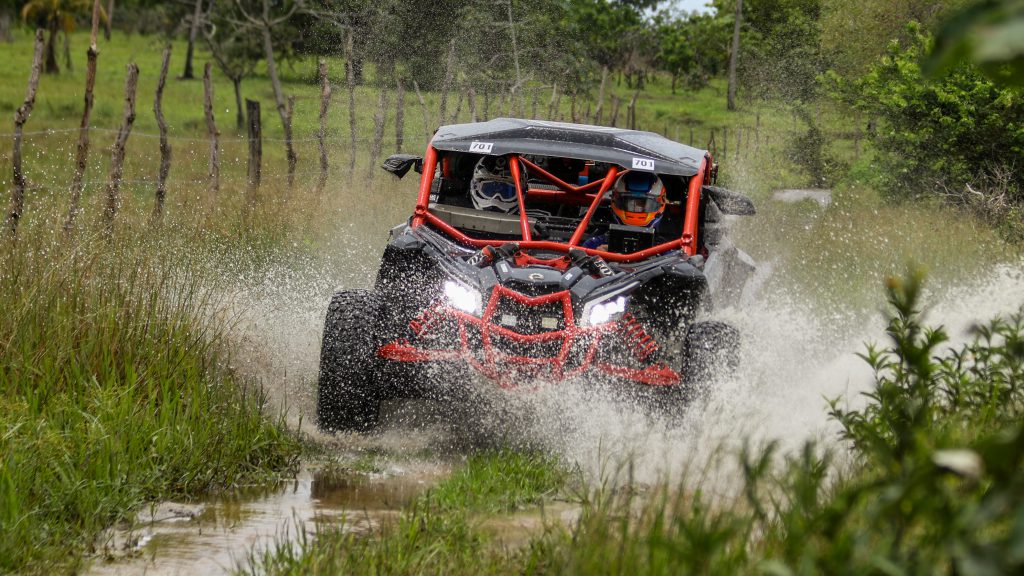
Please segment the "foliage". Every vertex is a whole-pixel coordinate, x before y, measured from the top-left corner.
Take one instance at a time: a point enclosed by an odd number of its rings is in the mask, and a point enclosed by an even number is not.
[[[1010,190],[1011,202],[1023,201],[1020,187],[1024,180],[1020,172],[1012,170],[1024,151],[1024,102],[1019,91],[998,87],[969,64],[961,63],[940,78],[928,79],[922,74],[920,60],[927,54],[931,41],[918,27],[912,26],[913,43],[905,50],[893,42],[887,55],[865,76],[851,83],[831,75],[835,92],[869,116],[881,120],[873,139],[879,150],[879,174],[890,196],[900,198],[934,194],[946,190],[956,193],[975,181],[980,174],[1007,166],[1014,174],[1014,190]]]
[[[912,42],[914,34],[908,33],[907,23],[912,21],[920,23],[927,30],[934,30],[949,12],[971,2],[971,0],[861,0],[855,3],[842,0],[822,0],[821,15],[821,45],[830,69],[846,77],[862,76],[880,59],[886,54],[890,42],[895,41],[904,48]]]
[[[809,102],[816,96],[816,77],[827,68],[820,50],[820,0],[744,0],[743,5],[742,28],[740,47],[740,81],[754,98]],[[717,11],[731,22],[735,11],[735,0],[713,0]]]
[[[954,67],[963,59],[968,58],[979,67],[984,74],[997,83],[1024,87],[1024,0],[985,0],[973,4],[949,17],[937,32],[934,50],[925,63],[926,72],[933,73]]]

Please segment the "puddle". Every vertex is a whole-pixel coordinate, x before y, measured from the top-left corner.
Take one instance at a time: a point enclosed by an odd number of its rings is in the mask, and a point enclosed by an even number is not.
[[[828,189],[784,189],[773,192],[773,198],[778,201],[789,203],[794,203],[806,200],[812,200],[818,203],[822,208],[826,207],[831,203],[832,197],[832,191]]]
[[[266,550],[282,539],[298,541],[301,529],[311,536],[318,525],[345,522],[345,529],[355,531],[374,530],[381,522],[396,516],[400,509],[448,471],[439,465],[434,469],[409,473],[400,469],[386,474],[347,476],[307,471],[273,489],[243,489],[210,501],[196,504],[162,503],[141,511],[133,526],[109,530],[98,545],[100,552],[86,573],[94,575],[133,575],[137,574],[194,576],[229,573],[245,561],[250,552]]]
[[[513,550],[527,547],[533,539],[544,532],[546,526],[560,526],[570,531],[578,522],[583,510],[582,506],[578,503],[562,502],[552,502],[541,508],[522,511],[511,514],[491,517],[483,521],[480,526],[483,530],[491,534],[499,546],[507,550]]]

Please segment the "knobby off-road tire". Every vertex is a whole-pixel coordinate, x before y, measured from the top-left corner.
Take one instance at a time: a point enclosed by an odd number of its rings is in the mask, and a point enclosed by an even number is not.
[[[671,425],[676,425],[681,421],[688,406],[708,391],[716,378],[732,375],[739,366],[740,333],[728,324],[719,321],[704,321],[691,324],[686,333],[677,366],[681,368],[682,381],[676,385],[661,387],[651,387],[650,395],[654,403],[654,414],[665,420]]]
[[[740,335],[737,329],[723,322],[717,321],[704,321],[694,323],[688,328],[683,345],[683,383],[692,395],[700,394],[715,378],[732,375],[739,366],[740,352]]]
[[[381,306],[378,294],[365,290],[342,290],[333,295],[326,318],[322,344],[317,399],[317,425],[321,430],[369,431],[377,427],[381,402],[384,396],[381,374],[382,362],[376,355],[380,342],[377,320]]]

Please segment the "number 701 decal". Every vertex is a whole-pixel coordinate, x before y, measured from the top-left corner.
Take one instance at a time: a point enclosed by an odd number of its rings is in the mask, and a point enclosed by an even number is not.
[[[632,158],[632,169],[641,170],[649,170],[653,171],[655,167],[655,161],[651,159],[641,158]]]
[[[469,151],[470,152],[488,154],[490,154],[493,148],[493,143],[489,142],[481,142],[475,141],[470,144]]]

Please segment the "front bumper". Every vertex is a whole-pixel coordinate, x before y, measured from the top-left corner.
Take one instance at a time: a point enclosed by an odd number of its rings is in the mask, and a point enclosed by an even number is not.
[[[559,381],[593,372],[652,386],[671,386],[681,382],[680,374],[661,361],[654,340],[631,315],[596,326],[577,326],[569,291],[531,297],[498,285],[494,288],[480,317],[456,309],[442,302],[430,306],[410,323],[412,338],[391,341],[378,349],[378,356],[386,360],[409,363],[451,362],[465,364],[504,388],[514,388],[527,379]],[[530,326],[506,326],[514,315],[502,313],[512,307],[534,320],[545,312],[544,322],[532,321]],[[545,322],[554,329],[539,326]]]

